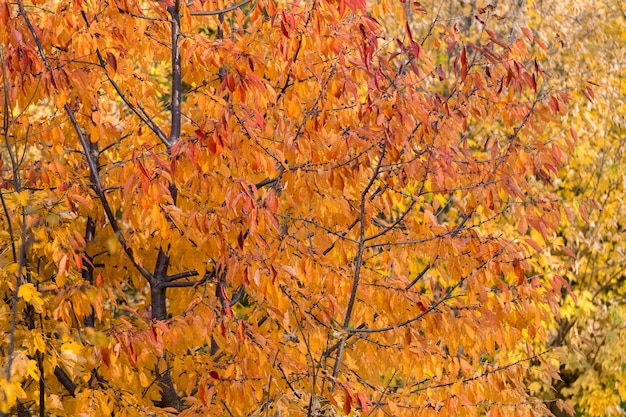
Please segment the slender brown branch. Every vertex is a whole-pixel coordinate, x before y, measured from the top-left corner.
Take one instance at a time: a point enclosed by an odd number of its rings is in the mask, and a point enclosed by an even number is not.
[[[367,328],[359,329],[358,328],[352,329],[346,328],[345,331],[349,333],[380,333],[399,329],[419,320],[429,313],[437,310],[440,305],[453,298],[453,292],[463,284],[472,273],[461,277],[458,282],[448,288],[444,295],[438,300],[416,316],[395,325],[372,329]],[[488,260],[483,261],[480,265],[475,268],[472,272],[478,271],[485,267],[494,258],[503,252],[504,248],[502,248],[496,252],[493,257]]]
[[[200,285],[206,281],[204,280],[197,280],[199,281],[194,281],[174,282],[170,282],[162,284],[161,283],[161,288],[183,288],[194,287]]]
[[[9,91],[8,74],[4,52],[4,47],[0,47],[0,62],[2,66],[2,72],[4,88],[3,95],[3,130],[5,145],[9,154],[11,164],[11,168],[13,172],[13,182],[16,190],[21,187],[18,169],[14,154],[11,148],[11,144],[9,138],[9,126],[10,122],[9,117]],[[0,191],[0,198],[7,221],[7,228],[10,235],[12,254],[15,263],[17,260],[17,250],[14,235],[13,226],[6,202],[4,198],[4,194]]]
[[[219,15],[236,10],[236,9],[241,7],[250,2],[252,0],[242,0],[241,2],[237,3],[234,5],[227,7],[223,9],[211,11],[194,11],[190,12],[190,15],[195,16],[212,16]]]
[[[108,220],[118,240],[131,262],[144,278],[149,282],[153,282],[154,278],[150,272],[143,266],[138,263],[135,258],[132,250],[128,245],[115,216],[108,202],[99,177],[97,173],[97,166],[89,150],[89,144],[84,136],[71,108],[66,104],[64,108],[78,136],[80,142],[83,147],[89,168],[91,172],[96,172],[94,176],[94,188],[102,204]]]
[[[56,366],[54,370],[54,374],[63,387],[69,392],[72,397],[75,397],[76,384],[75,384],[63,369],[58,366]]]
[[[84,255],[88,261],[81,272],[82,278],[88,282],[93,285],[94,283],[94,273],[93,258],[89,255],[87,246],[84,250]],[[85,241],[88,245],[95,237],[96,225],[95,220],[90,216],[88,216],[85,231]],[[84,322],[87,327],[93,328],[95,324],[95,316],[94,311],[92,306],[91,313],[85,317]]]
[[[45,417],[46,413],[46,391],[45,380],[44,365],[43,361],[44,353],[42,352],[36,352],[37,366],[40,374],[39,379],[39,417]]]
[[[542,352],[526,358],[520,359],[514,362],[500,366],[490,370],[486,370],[477,375],[464,379],[460,382],[465,383],[470,382],[484,377],[491,374],[505,370],[512,367],[517,366],[524,362],[531,361],[541,357],[552,350],[550,347]],[[458,381],[454,381],[445,383],[417,388],[410,393],[414,394],[421,391],[430,389],[443,388],[451,386],[459,382]],[[426,382],[427,381],[420,381],[417,385]]]
[[[456,227],[445,232],[434,235],[426,238],[406,241],[387,242],[377,243],[367,245],[367,249],[381,248],[398,245],[411,245],[424,243],[439,239],[446,236],[454,235],[462,231],[475,229],[503,215],[510,207],[506,206],[502,210],[489,217],[482,220],[476,223],[473,223],[467,226],[465,224],[468,218],[471,217],[471,213],[467,215],[467,218],[462,218],[460,224]]]
[[[164,282],[171,282],[176,281],[180,279],[195,277],[199,275],[199,273],[195,270],[191,270],[193,271],[187,271],[180,273],[169,275],[164,279]]]
[[[416,200],[413,200],[404,212],[391,224],[385,227],[379,232],[371,236],[366,237],[364,241],[370,241],[384,235],[390,231],[396,228],[404,219],[413,208],[416,204]]]
[[[386,143],[383,143],[379,161],[367,185],[361,194],[360,219],[360,236],[355,268],[355,274],[347,309],[343,325],[345,329],[348,327],[351,318],[352,312],[356,298],[360,277],[360,272],[363,260],[363,254],[366,247],[365,244],[366,240],[365,231],[365,211],[366,197],[377,178],[386,152]]]
[[[386,152],[386,142],[383,141],[381,151],[379,156],[379,160],[366,186],[361,193],[360,210],[359,216],[360,220],[360,236],[358,244],[357,254],[355,264],[355,271],[351,291],[343,324],[343,329],[347,330],[350,323],[358,289],[363,261],[363,255],[366,248],[366,238],[365,234],[366,230],[365,222],[366,210],[365,210],[367,195],[378,177]],[[340,342],[334,364],[332,376],[336,378],[339,372],[340,367],[346,340],[346,336],[343,336]]]
[[[299,124],[293,139],[293,143],[297,142],[307,121],[317,110],[320,101],[323,95],[326,90],[328,84],[335,73],[337,65],[339,61],[339,55],[334,61],[331,67],[330,72],[327,78],[323,82],[320,91],[313,104],[310,110],[306,112],[304,117],[300,124]]]
[[[351,230],[355,227],[358,223],[360,219],[356,218],[353,222],[353,223],[350,224],[345,232],[339,233],[339,237],[342,238]],[[323,255],[327,255],[335,246],[337,241],[333,242],[328,248],[323,251]]]
[[[82,278],[93,285],[94,283],[94,272],[93,257],[90,256],[88,252],[88,246],[84,247],[84,255],[87,261],[81,272]],[[93,159],[95,160],[98,171],[96,172],[90,172],[90,177],[92,185],[95,183],[95,179],[99,174],[100,169],[99,158],[100,153],[99,152],[97,143],[89,141],[90,148],[89,150]],[[96,223],[93,217],[89,216],[87,218],[84,237],[87,245],[91,242],[94,240],[96,231]],[[95,314],[92,306],[91,312],[84,320],[85,326],[94,328],[95,323]]]
[[[19,290],[23,280],[23,276],[26,265],[27,252],[32,240],[28,238],[29,230],[25,208],[22,208],[22,229],[18,267],[11,314],[11,321],[9,333],[9,343],[7,355],[6,375],[6,379],[9,380],[11,376],[11,370],[15,345],[15,335],[17,327],[17,311],[19,299]]]
[[[167,137],[167,136],[159,126],[155,123],[153,119],[149,117],[141,107],[133,105],[112,77],[111,78],[105,69],[104,73],[108,80],[115,90],[118,95],[126,105],[152,132],[156,134],[159,139],[169,148],[171,146]],[[95,50],[100,62],[101,67],[106,69],[107,63],[103,58],[99,50]]]
[[[11,319],[9,333],[9,345],[6,353],[7,357],[6,370],[6,379],[9,380],[11,376],[11,370],[13,359],[13,355],[15,348],[15,337],[17,329],[17,321],[19,297],[19,290],[22,283],[27,264],[27,252],[32,241],[29,237],[30,228],[27,222],[27,216],[25,207],[21,207],[22,226],[20,242],[19,256],[16,260],[17,251],[14,238],[11,218],[3,196],[2,201],[3,209],[5,213],[10,234],[13,258],[14,262],[17,261],[18,265],[11,309]],[[13,184],[16,193],[22,193],[22,188],[19,170],[19,164],[11,148],[8,131],[9,125],[9,91],[8,76],[4,54],[4,47],[0,51],[4,85],[3,104],[4,115],[3,118],[5,143],[10,156],[11,166],[13,173]],[[20,1],[21,11],[24,7]]]
[[[180,35],[180,5],[178,0],[176,4],[168,9],[171,15],[171,57],[172,61],[171,68],[172,73],[171,78],[171,129],[169,139],[166,145],[170,148],[179,140],[181,131],[181,103],[182,99],[181,62],[179,39]]]
[[[405,291],[407,291],[415,285],[430,269],[434,263],[434,260],[433,263],[429,263],[416,277],[414,280],[405,287]],[[437,259],[436,257],[435,260]]]

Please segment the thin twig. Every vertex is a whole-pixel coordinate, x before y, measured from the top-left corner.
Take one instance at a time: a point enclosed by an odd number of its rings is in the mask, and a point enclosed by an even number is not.
[[[223,9],[211,11],[194,11],[190,12],[191,17],[192,16],[212,16],[219,15],[232,11],[236,10],[236,9],[241,7],[250,2],[252,0],[244,0],[234,5],[227,7]]]
[[[107,65],[99,50],[95,50],[99,59],[101,68],[105,69],[104,73],[106,77],[115,90],[118,95],[126,105],[141,121],[145,123],[152,132],[156,134],[159,139],[169,148],[171,146],[168,137],[163,131],[145,112],[140,106],[136,106],[131,103],[128,97],[124,94],[119,86],[112,77],[111,78],[106,70]]]
[[[358,243],[358,247],[355,265],[355,271],[351,291],[343,324],[343,331],[347,330],[350,322],[355,302],[360,279],[362,263],[363,263],[363,254],[366,248],[365,223],[365,218],[366,212],[365,207],[368,193],[377,179],[386,153],[386,142],[383,140],[381,152],[380,151],[379,160],[373,172],[369,181],[361,194],[360,211],[359,217],[360,219],[360,237]],[[338,375],[346,340],[346,336],[343,335],[338,348],[332,375],[335,379]]]

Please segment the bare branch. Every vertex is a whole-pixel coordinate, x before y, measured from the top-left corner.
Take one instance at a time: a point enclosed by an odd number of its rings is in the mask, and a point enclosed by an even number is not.
[[[359,284],[361,273],[361,269],[363,262],[363,254],[366,248],[365,223],[366,212],[365,207],[368,194],[379,174],[386,152],[386,142],[383,141],[378,162],[373,172],[369,181],[361,193],[360,210],[359,216],[360,220],[360,236],[358,244],[357,254],[355,264],[355,271],[351,291],[343,324],[343,330],[348,329],[350,322]],[[341,338],[333,369],[332,377],[336,378],[338,374],[345,345],[346,337]]]
[[[69,392],[72,397],[75,397],[76,384],[75,384],[63,369],[58,366],[56,366],[54,370],[54,374],[63,387]]]
[[[187,271],[167,276],[164,281],[167,282],[172,282],[181,279],[195,277],[199,275],[198,271],[193,270],[191,271]]]
[[[171,68],[172,73],[171,78],[171,128],[169,140],[166,144],[169,150],[179,139],[181,131],[181,103],[182,99],[181,62],[179,39],[180,33],[180,5],[178,0],[174,6],[168,8],[171,15],[171,57],[172,61]]]
[[[430,269],[438,257],[438,254],[434,261],[433,262],[428,264],[417,276],[414,280],[405,287],[405,291],[407,291],[415,285]]]
[[[171,147],[168,137],[162,130],[143,110],[140,106],[133,105],[112,77],[111,78],[106,70],[107,65],[99,50],[95,50],[100,62],[100,66],[104,69],[104,73],[118,95],[126,105],[142,122],[146,124],[168,148]]]
[[[219,15],[236,10],[236,9],[241,7],[250,2],[252,0],[242,0],[242,1],[234,5],[227,7],[223,9],[211,11],[194,11],[190,12],[190,15],[195,16],[212,16]]]

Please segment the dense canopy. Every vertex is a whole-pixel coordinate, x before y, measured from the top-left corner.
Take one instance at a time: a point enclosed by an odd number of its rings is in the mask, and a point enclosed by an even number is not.
[[[306,2],[252,1],[30,0],[0,1],[1,128],[0,295],[0,412],[4,415],[216,415],[529,416],[572,407],[531,385],[550,386],[559,379],[553,343],[574,280],[554,256],[575,255],[563,239],[562,224],[586,223],[596,195],[575,202],[556,187],[560,170],[578,144],[577,125],[566,117],[573,93],[559,82],[548,57],[551,45],[519,19],[511,25],[494,5],[458,11],[460,19],[443,18],[444,11],[415,2],[324,0]]]

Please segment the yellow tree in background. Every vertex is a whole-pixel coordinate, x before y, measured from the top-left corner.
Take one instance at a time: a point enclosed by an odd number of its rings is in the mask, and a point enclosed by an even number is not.
[[[624,225],[624,178],[626,135],[626,82],[624,78],[626,71],[626,9],[622,2],[612,0],[565,2],[542,0],[538,1],[500,2],[469,1],[457,3],[424,2],[442,21],[453,22],[469,40],[477,35],[471,28],[480,28],[485,20],[504,38],[514,36],[527,27],[545,48],[538,47],[534,51],[545,58],[544,68],[554,86],[570,93],[574,97],[567,123],[556,127],[548,134],[567,139],[571,163],[559,175],[559,179],[549,186],[570,209],[570,219],[560,231],[558,239],[540,243],[546,256],[540,270],[551,270],[554,264],[566,263],[567,277],[577,297],[565,297],[547,348],[558,354],[562,380],[546,386],[536,382],[529,385],[532,393],[545,389],[545,399],[566,399],[575,406],[578,414],[594,416],[623,415],[626,411],[626,367],[624,341],[626,335],[624,297],[625,270]],[[412,22],[425,33],[430,29],[416,14]],[[566,414],[551,402],[551,411],[559,416]]]
[[[568,124],[576,129],[582,140],[577,144],[570,144],[572,155],[570,167],[562,171],[557,193],[562,199],[578,210],[580,216],[560,232],[560,242],[573,250],[573,254],[551,253],[570,260],[567,277],[578,297],[578,303],[566,299],[550,346],[564,346],[567,356],[561,366],[563,380],[553,386],[556,397],[569,399],[575,405],[579,415],[598,416],[623,415],[626,411],[626,320],[625,296],[626,292],[626,248],[624,241],[626,210],[624,203],[626,163],[626,8],[621,1],[606,0],[565,3],[548,1],[532,2],[527,9],[529,25],[537,27],[550,45],[551,60],[549,68],[559,87],[571,91],[574,98]]]
[[[420,4],[343,0],[279,3],[269,0],[252,2],[97,0],[0,2],[0,51],[2,102],[0,329],[0,413],[26,415],[264,415],[527,416],[548,414],[547,406],[525,388],[531,363],[543,362],[542,351],[532,348],[549,342],[543,324],[555,314],[565,281],[559,274],[537,275],[543,242],[551,239],[566,212],[555,195],[538,186],[551,181],[567,157],[551,126],[566,114],[569,94],[550,89],[543,65],[531,51],[547,47],[523,26],[515,36],[499,36],[482,17],[492,11],[476,9],[479,22],[473,42],[456,26],[425,15],[423,32],[402,16],[416,19],[425,11]],[[401,31],[395,38],[384,30],[388,16],[395,16]],[[543,366],[540,374],[547,382],[558,377],[554,368]]]

